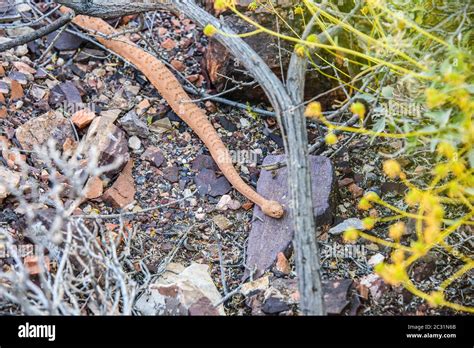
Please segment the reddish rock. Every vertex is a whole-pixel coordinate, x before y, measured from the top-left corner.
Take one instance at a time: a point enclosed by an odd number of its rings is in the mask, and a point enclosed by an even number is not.
[[[276,265],[275,267],[277,271],[285,275],[288,275],[291,271],[291,267],[286,257],[283,252],[279,252],[277,256],[277,260]]]
[[[188,81],[192,83],[196,82],[199,78],[200,75],[199,74],[195,74],[193,75],[189,75],[187,78]]]
[[[175,183],[179,181],[179,170],[177,166],[169,166],[171,167],[167,167],[162,170],[164,178],[172,183]]]
[[[348,186],[348,190],[352,193],[353,198],[357,198],[362,197],[364,193],[364,189],[361,188],[354,183]]]
[[[338,181],[338,186],[340,187],[344,187],[349,185],[355,182],[354,181],[352,178],[344,178]]]
[[[35,69],[31,67],[25,63],[20,61],[16,61],[18,62],[13,62],[13,64],[18,71],[25,74],[25,73],[34,74],[36,73],[36,69]]]
[[[254,205],[254,203],[250,201],[248,201],[242,204],[242,208],[245,210],[250,210]]]
[[[184,71],[186,67],[184,63],[176,59],[173,59],[171,62],[171,64],[177,71],[182,72]]]
[[[19,82],[15,80],[12,80],[11,83],[11,94],[10,99],[14,101],[21,99],[24,95],[23,88]]]
[[[103,196],[104,200],[109,202],[116,207],[123,208],[130,204],[134,201],[134,197],[136,192],[135,185],[132,174],[133,162],[134,161],[130,160],[125,167],[113,185],[107,190]]]
[[[89,127],[85,140],[84,154],[88,156],[90,149],[95,148],[99,155],[99,166],[105,166],[118,160],[122,163],[118,167],[106,173],[109,178],[120,172],[123,167],[128,161],[130,157],[128,150],[128,144],[125,132],[113,124],[118,114],[112,112],[106,115],[103,111],[102,116],[100,116],[95,118]]]
[[[144,99],[137,105],[136,110],[137,114],[140,115],[144,113],[150,106],[150,103],[148,99]]]
[[[211,101],[206,101],[205,103],[205,107],[208,112],[213,113],[217,112],[217,108],[215,104]]]
[[[141,156],[141,159],[143,159],[147,161],[152,163],[156,168],[160,167],[163,163],[165,159],[162,153],[161,152],[157,147],[153,146],[149,146],[146,150]]]
[[[41,273],[41,267],[39,263],[40,261],[37,255],[32,255],[30,256],[26,256],[24,259],[24,265],[30,275],[37,275]],[[50,261],[48,256],[44,256],[44,266],[45,268],[49,273],[50,269]]]
[[[4,107],[0,106],[0,119],[5,119],[7,116],[7,109]]]
[[[88,126],[92,122],[95,117],[96,116],[94,112],[88,109],[82,109],[73,114],[71,118],[72,122],[80,129],[83,129]]]
[[[24,150],[33,150],[34,146],[36,145],[40,146],[46,143],[49,139],[53,138],[61,147],[68,138],[74,139],[73,129],[67,119],[58,112],[51,111],[38,117],[30,119],[30,120],[16,129],[16,137]]]
[[[176,42],[170,38],[168,38],[161,43],[161,47],[169,51],[175,48],[176,46]]]
[[[95,199],[103,195],[103,184],[102,180],[98,177],[91,177],[87,182],[87,183],[84,189],[84,194],[87,199]]]

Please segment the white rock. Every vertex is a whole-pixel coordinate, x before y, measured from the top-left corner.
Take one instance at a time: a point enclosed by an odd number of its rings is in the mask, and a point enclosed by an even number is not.
[[[15,50],[15,54],[20,57],[24,56],[29,53],[27,52],[29,51],[27,45],[26,44],[18,46],[17,46]]]
[[[206,215],[205,213],[195,213],[195,218],[199,221],[205,220],[204,219]]]
[[[130,137],[128,142],[129,146],[131,149],[136,151],[140,149],[141,147],[141,143],[140,139],[136,136],[131,136],[133,137]]]
[[[0,202],[5,198],[13,191],[10,190],[17,188],[20,182],[21,177],[19,173],[10,170],[2,166],[0,166]]]
[[[240,123],[242,128],[246,128],[250,127],[250,122],[245,118],[240,118]]]
[[[269,276],[265,276],[257,279],[253,281],[243,284],[240,290],[241,293],[245,296],[247,296],[253,292],[258,291],[262,291],[266,290],[269,286]]]
[[[331,228],[329,231],[330,234],[336,235],[340,234],[344,232],[349,228],[352,227],[359,230],[363,230],[365,229],[361,220],[357,218],[351,218],[347,219],[341,223]]]
[[[203,311],[220,315],[226,315],[222,304],[216,307],[213,306],[221,301],[222,298],[213,281],[209,274],[209,266],[204,264],[192,263],[189,267],[185,268],[181,265],[172,263],[167,268],[163,275],[153,284],[150,285],[149,290],[140,297],[137,302],[135,308],[144,315],[185,315],[190,314],[192,308],[198,308],[198,312]]]
[[[228,205],[232,200],[230,195],[223,195],[217,204],[216,207],[217,210],[225,211],[226,210],[229,208]]]
[[[27,12],[31,11],[31,9],[30,5],[29,5],[25,3],[21,3],[17,5],[17,10],[20,12]]]
[[[382,254],[378,253],[377,253],[370,258],[367,263],[372,267],[384,261],[385,257]]]

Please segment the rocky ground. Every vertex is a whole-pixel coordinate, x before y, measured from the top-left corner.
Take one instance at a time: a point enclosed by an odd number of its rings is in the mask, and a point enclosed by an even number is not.
[[[144,282],[144,274],[164,273],[155,285],[156,289],[172,285],[194,304],[190,306],[168,301],[164,308],[168,313],[215,314],[294,315],[298,299],[297,284],[291,247],[278,254],[276,263],[258,279],[251,281],[245,275],[253,272],[245,267],[248,258],[249,236],[255,221],[253,205],[233,189],[221,174],[200,140],[176,115],[139,72],[110,53],[66,32],[60,36],[49,53],[43,55],[54,35],[0,54],[0,139],[11,149],[17,147],[27,150],[44,143],[52,134],[66,152],[75,147],[78,141],[101,142],[91,129],[106,126],[116,138],[107,140],[103,150],[109,159],[120,155],[128,159],[128,164],[116,173],[90,181],[86,199],[74,214],[112,214],[124,211],[134,213],[125,217],[125,227],[135,233],[131,250],[133,261],[126,272],[140,284]],[[332,148],[324,148],[319,151],[330,159],[333,170],[326,179],[332,183],[330,199],[334,203],[318,232],[329,313],[342,315],[453,314],[446,309],[434,309],[405,290],[388,286],[373,273],[373,266],[389,256],[389,250],[371,242],[359,242],[360,254],[333,254],[344,246],[339,223],[359,225],[364,214],[356,209],[359,198],[368,190],[375,190],[394,205],[401,204],[404,188],[401,184],[387,181],[381,172],[381,151],[396,150],[402,145],[397,142],[371,144],[369,139],[344,137]],[[148,14],[146,34],[131,33],[130,38],[166,61],[185,85],[208,92],[209,86],[200,63],[207,41],[193,23],[183,17],[177,18],[166,13]],[[265,156],[283,153],[282,144],[274,119],[206,100],[196,101],[207,110],[210,119],[226,145],[235,153],[253,154],[250,161],[237,163],[237,168],[246,182],[256,187]],[[438,251],[410,270],[419,286],[425,289],[431,288],[454,269],[455,261]],[[17,233],[21,243],[30,243],[22,230],[22,212],[17,209],[17,201],[6,192],[1,203],[0,224]],[[31,166],[30,179],[38,181],[45,191],[49,188],[48,175],[35,161],[33,153],[27,151],[22,153]],[[447,296],[465,303],[473,293],[469,279],[462,278]],[[24,184],[16,176],[10,153],[3,151],[0,168],[16,187]],[[164,300],[153,291],[139,300],[138,312],[153,314],[149,303]],[[405,165],[417,175],[423,175],[424,165],[407,158]],[[119,219],[105,218],[100,221],[112,232],[118,228]],[[78,112],[69,108],[80,103],[86,104],[93,112]],[[3,30],[7,36],[27,31],[29,27]],[[316,128],[310,127],[310,139],[313,143],[319,137]],[[384,235],[383,227],[377,227],[373,233]],[[373,209],[368,214],[384,214],[382,210]],[[160,207],[145,213],[140,211],[155,206]],[[1,265],[8,268],[8,260],[2,260]],[[212,307],[217,300],[224,306]],[[193,290],[186,293],[184,284]]]

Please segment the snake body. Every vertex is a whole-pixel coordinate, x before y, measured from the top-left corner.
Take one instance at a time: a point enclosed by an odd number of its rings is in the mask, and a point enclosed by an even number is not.
[[[207,147],[216,163],[224,175],[234,188],[251,201],[258,205],[266,215],[275,218],[283,217],[284,209],[279,202],[265,199],[246,183],[242,179],[232,164],[231,155],[219,136],[203,110],[196,105],[183,89],[180,83],[168,68],[158,59],[137,46],[124,36],[120,36],[109,39],[102,37],[117,35],[117,31],[102,19],[80,15],[73,18],[73,23],[87,30],[97,33],[102,33],[96,38],[100,43],[137,67],[148,79],[179,117],[194,131]]]

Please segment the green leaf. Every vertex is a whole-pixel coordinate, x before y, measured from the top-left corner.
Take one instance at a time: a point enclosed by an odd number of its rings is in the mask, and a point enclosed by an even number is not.
[[[430,111],[425,114],[436,122],[442,127],[446,126],[449,120],[451,115],[452,109],[446,109],[448,110]]]
[[[377,121],[373,126],[372,130],[375,132],[379,133],[383,131],[385,128],[386,124],[385,117],[382,117],[377,120]]]
[[[381,91],[381,95],[386,98],[389,99],[393,97],[393,94],[394,88],[390,86],[384,86]]]
[[[472,149],[468,152],[467,157],[471,168],[474,168],[474,149]]]

